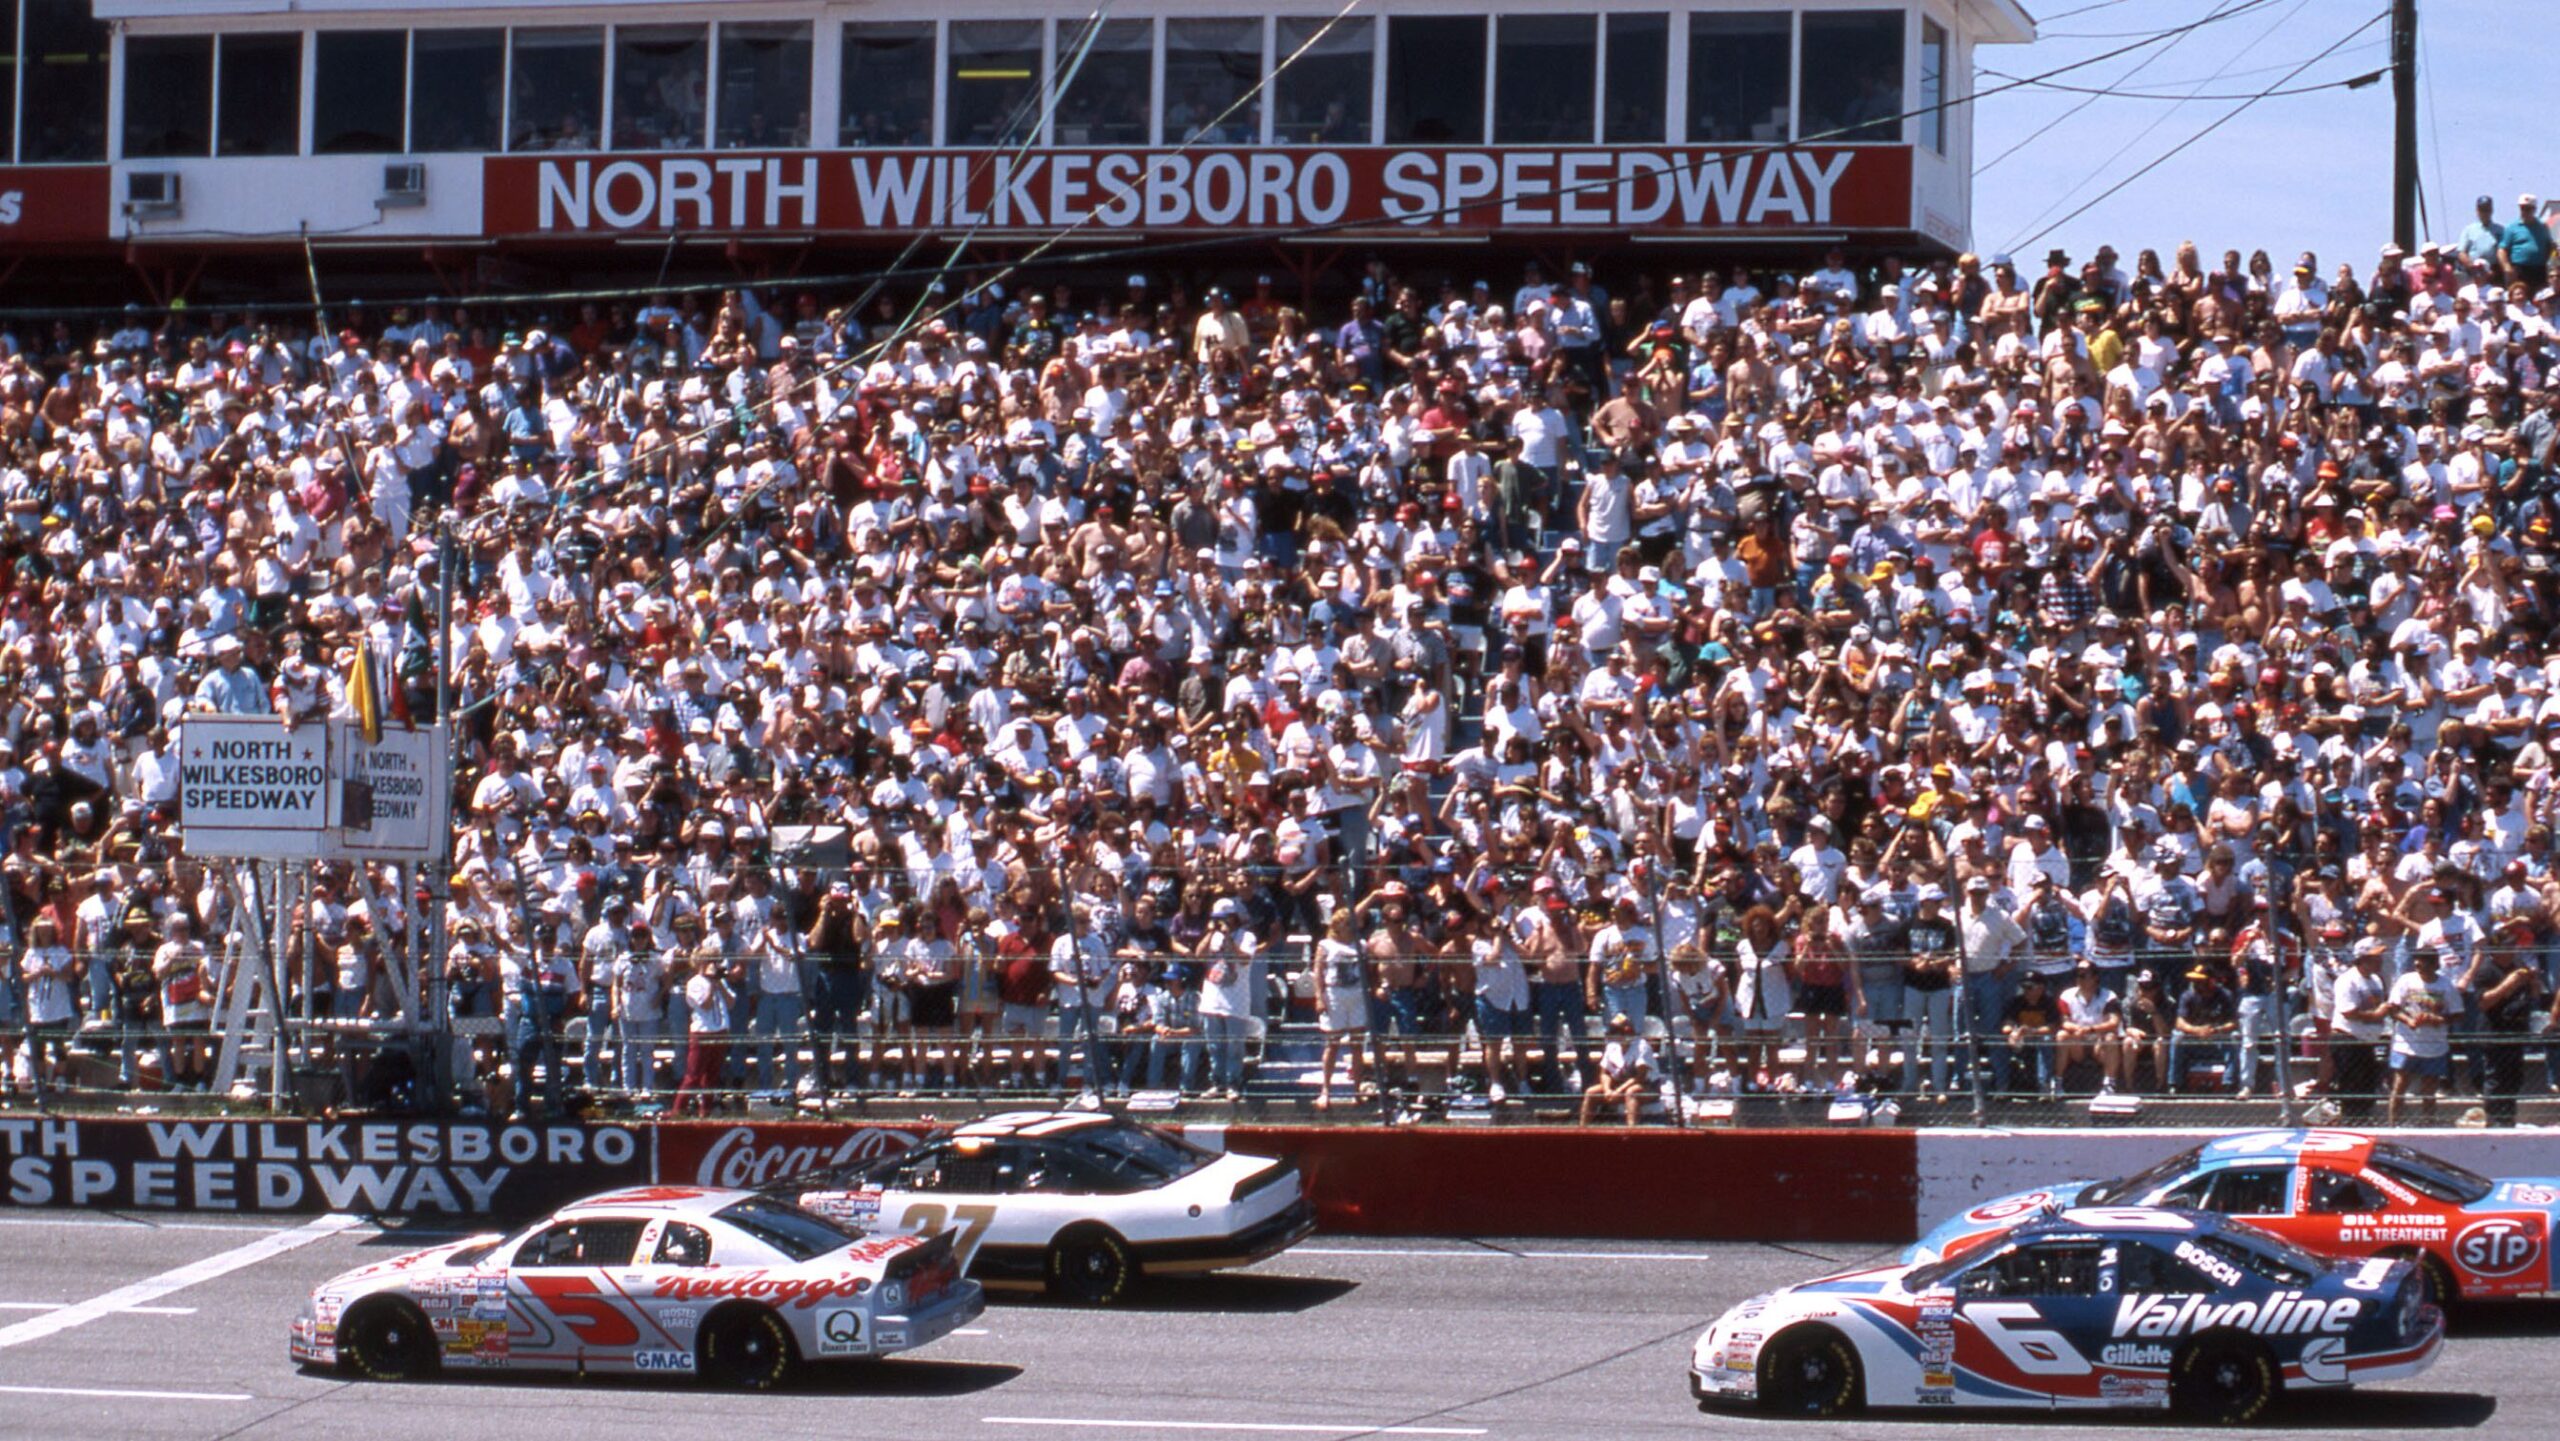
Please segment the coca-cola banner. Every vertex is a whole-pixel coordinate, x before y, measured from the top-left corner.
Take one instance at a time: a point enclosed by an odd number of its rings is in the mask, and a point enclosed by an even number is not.
[[[935,1127],[930,1123],[861,1123],[775,1122],[726,1125],[671,1123],[657,1128],[658,1178],[663,1183],[743,1188],[762,1187],[809,1170],[877,1157],[907,1149]]]
[[[905,234],[963,228],[1039,231],[1073,226],[1085,233],[1286,231],[1309,228],[1440,234],[1530,230],[1664,234],[1802,230],[1905,230],[1911,225],[1913,161],[1908,146],[1866,145],[1797,148],[1603,147],[1149,149],[947,150],[491,157],[484,162],[484,230],[491,236],[669,232]]]
[[[520,1218],[543,1212],[589,1193],[649,1181],[656,1170],[651,1137],[644,1128],[604,1124],[504,1124],[462,1121],[165,1120],[0,1116],[0,1200],[15,1206]]]

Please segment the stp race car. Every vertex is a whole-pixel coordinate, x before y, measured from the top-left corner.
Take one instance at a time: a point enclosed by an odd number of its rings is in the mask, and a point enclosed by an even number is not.
[[[1153,1127],[1091,1112],[1004,1113],[929,1136],[910,1150],[810,1172],[769,1186],[767,1193],[861,1229],[951,1235],[967,1274],[993,1288],[1035,1288],[1089,1305],[1118,1301],[1141,1275],[1195,1273],[1250,1264],[1293,1246],[1313,1230],[1314,1215],[1295,1166],[1270,1159],[1208,1151]]]
[[[2214,1216],[2141,1208],[2042,1211],[1950,1259],[1839,1275],[1753,1298],[1727,1312],[1694,1344],[1690,1389],[1701,1402],[1752,1401],[1779,1413],[1829,1415],[1864,1405],[2175,1409],[2195,1419],[2235,1424],[2258,1417],[2283,1390],[2332,1387],[2414,1375],[2433,1363],[2443,1340],[2442,1312],[2426,1304],[2412,1266],[2379,1258],[2335,1264]]]
[[[2229,1216],[2323,1255],[2404,1257],[2416,1261],[2432,1302],[2554,1294],[2553,1217],[2560,1212],[2560,1179],[2492,1180],[2394,1141],[2336,1129],[2242,1133],[2180,1152],[2139,1173],[2113,1181],[2063,1183],[1989,1201],[1937,1227],[1904,1257],[1919,1261],[1955,1253],[2046,1205],[2152,1205],[2193,1208]]]
[[[949,1239],[897,1235],[869,1237],[774,1198],[747,1191],[656,1185],[605,1193],[571,1205],[510,1236],[486,1235],[422,1250],[342,1274],[316,1288],[291,1326],[288,1350],[292,1362],[383,1380],[417,1378],[445,1367],[698,1375],[732,1387],[771,1388],[803,1362],[883,1356],[929,1343],[984,1312],[982,1288],[963,1278]]]

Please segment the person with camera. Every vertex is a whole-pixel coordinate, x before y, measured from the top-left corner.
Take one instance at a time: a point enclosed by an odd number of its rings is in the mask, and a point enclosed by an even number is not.
[[[689,1021],[683,1073],[671,1112],[709,1117],[720,1106],[719,1092],[736,996],[718,947],[706,940],[682,963],[690,974],[683,987]]]
[[[867,1083],[869,1067],[861,1058],[858,1019],[870,1000],[869,932],[849,879],[831,881],[819,899],[818,912],[803,938],[803,949],[813,968],[808,1024],[820,1089],[831,1092],[857,1081]]]
[[[2547,1007],[2550,990],[2536,962],[2536,923],[2530,915],[2518,915],[2504,927],[2504,934],[2481,947],[2461,987],[2475,998],[2479,1018],[2482,1108],[2489,1127],[2514,1128],[2517,1120],[2517,1097],[2523,1086],[2523,1050],[2534,1015]]]

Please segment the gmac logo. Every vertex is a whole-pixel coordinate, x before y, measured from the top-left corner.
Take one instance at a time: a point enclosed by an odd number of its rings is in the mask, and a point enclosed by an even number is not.
[[[696,1358],[689,1352],[672,1350],[642,1350],[635,1353],[635,1369],[644,1372],[693,1372],[696,1368]]]

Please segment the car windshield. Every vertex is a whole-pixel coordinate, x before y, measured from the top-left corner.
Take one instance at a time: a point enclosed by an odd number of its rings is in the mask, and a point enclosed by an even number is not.
[[[834,1250],[842,1249],[860,1239],[861,1234],[799,1207],[768,1197],[755,1197],[735,1202],[717,1212],[716,1216],[761,1241],[794,1262],[805,1261]]]
[[[1951,1258],[1945,1257],[1913,1267],[1906,1272],[1901,1283],[1905,1291],[1915,1294],[1931,1289],[1943,1283],[1956,1272],[1983,1258],[1985,1252],[1980,1249],[1966,1250]]]
[[[2173,1155],[2139,1173],[2092,1186],[2078,1197],[2075,1204],[2083,1206],[2107,1205],[2146,1195],[2192,1168],[2201,1155],[2201,1147],[2194,1147]]]
[[[1077,1137],[1086,1159],[1117,1179],[1158,1184],[1188,1175],[1213,1161],[1214,1153],[1142,1125],[1125,1123],[1095,1129]]]
[[[2372,1148],[2369,1162],[2375,1169],[2410,1188],[2439,1201],[2467,1206],[2484,1198],[2494,1189],[2494,1182],[2457,1165],[2427,1155],[2395,1142],[2377,1142]]]

